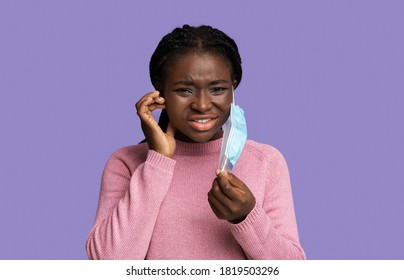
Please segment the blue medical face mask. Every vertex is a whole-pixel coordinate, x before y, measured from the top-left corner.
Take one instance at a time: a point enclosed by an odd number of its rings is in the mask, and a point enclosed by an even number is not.
[[[232,91],[233,97],[233,101],[231,104],[230,113],[229,117],[222,127],[224,132],[219,160],[219,169],[224,170],[231,172],[234,168],[240,156],[246,142],[247,138],[247,130],[246,121],[244,115],[244,111],[239,106],[234,104],[234,90]]]

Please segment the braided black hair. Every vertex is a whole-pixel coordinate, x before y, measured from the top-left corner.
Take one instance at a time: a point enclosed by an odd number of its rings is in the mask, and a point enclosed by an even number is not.
[[[151,58],[149,65],[150,78],[153,85],[157,90],[157,85],[161,80],[165,70],[167,63],[182,55],[192,52],[210,52],[221,56],[230,62],[232,69],[232,79],[237,81],[236,88],[241,81],[242,75],[241,58],[235,41],[223,32],[217,29],[207,25],[203,25],[198,27],[194,27],[184,24],[182,28],[176,28],[170,33],[164,36],[158,45]],[[166,110],[162,110],[159,120],[159,125],[163,131],[166,131],[169,122],[169,118]]]

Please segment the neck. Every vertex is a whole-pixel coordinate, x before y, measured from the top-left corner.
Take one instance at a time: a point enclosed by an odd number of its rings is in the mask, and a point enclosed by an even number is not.
[[[195,141],[184,134],[180,131],[178,129],[175,133],[175,139],[183,142],[196,143],[198,142],[196,141]],[[212,138],[205,142],[207,142],[211,141],[216,140],[223,137],[223,132],[221,129],[215,133]]]

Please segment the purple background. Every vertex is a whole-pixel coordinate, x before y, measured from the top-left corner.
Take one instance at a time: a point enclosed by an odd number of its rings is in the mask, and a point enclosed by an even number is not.
[[[222,29],[237,41],[244,63],[244,77],[236,96],[237,102],[245,109],[249,127],[249,138],[274,145],[284,154],[289,165],[301,241],[309,259],[404,259],[404,179],[403,174],[404,136],[404,6],[403,1],[207,1],[123,1],[30,1],[6,0],[0,2],[0,121],[1,129],[0,162],[1,193],[0,200],[0,259],[86,259],[85,240],[94,220],[102,170],[109,155],[117,148],[139,142],[143,137],[133,104],[145,93],[152,90],[148,75],[148,61],[160,38],[174,27],[187,23],[194,25],[209,24]]]

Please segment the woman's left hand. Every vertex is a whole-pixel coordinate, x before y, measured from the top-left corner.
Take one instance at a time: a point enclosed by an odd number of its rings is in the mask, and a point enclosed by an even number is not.
[[[218,218],[228,220],[229,222],[236,223],[242,222],[255,206],[255,198],[248,187],[239,179],[233,174],[226,171],[221,171],[214,180],[211,189],[208,194],[208,201],[213,211]]]

